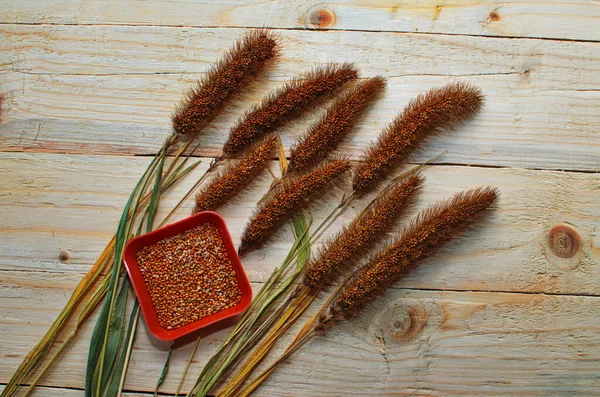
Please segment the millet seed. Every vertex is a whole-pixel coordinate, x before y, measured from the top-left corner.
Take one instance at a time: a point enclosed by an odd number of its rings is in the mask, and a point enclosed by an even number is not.
[[[147,287],[161,326],[167,329],[175,329],[236,305],[241,301],[241,293],[235,273],[218,229],[214,226],[208,223],[142,248],[137,254],[138,264]]]

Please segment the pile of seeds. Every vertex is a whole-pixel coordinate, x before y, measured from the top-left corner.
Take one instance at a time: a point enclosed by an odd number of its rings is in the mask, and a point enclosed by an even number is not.
[[[143,248],[137,254],[138,264],[147,287],[161,326],[167,329],[174,329],[236,305],[241,299],[241,292],[230,260],[218,229],[210,224],[204,224],[198,227]]]

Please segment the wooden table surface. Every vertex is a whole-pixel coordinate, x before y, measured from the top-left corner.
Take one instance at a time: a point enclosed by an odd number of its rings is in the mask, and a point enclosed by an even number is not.
[[[364,76],[382,75],[389,81],[386,94],[341,150],[353,159],[416,93],[459,79],[481,86],[487,101],[480,115],[462,126],[439,134],[412,161],[417,162],[448,149],[440,165],[426,167],[426,185],[415,210],[463,189],[490,184],[498,186],[502,195],[498,208],[481,226],[416,271],[358,318],[342,323],[327,336],[316,338],[279,369],[256,396],[397,396],[600,396],[600,101],[600,3],[590,0],[536,1],[319,1],[281,0],[162,1],[6,0],[0,2],[0,92],[3,96],[0,137],[0,384],[6,384],[15,369],[57,316],[73,290],[112,236],[130,190],[170,130],[170,113],[184,91],[249,27],[272,26],[282,38],[282,55],[277,64],[207,131],[197,156],[205,157],[198,171],[165,197],[164,208],[172,207],[219,152],[229,125],[264,94],[295,74],[328,61],[354,61]],[[93,320],[40,384],[35,396],[83,396],[84,372]],[[126,383],[127,397],[151,395],[167,353],[151,344],[143,326],[139,330]],[[244,265],[257,289],[289,249],[290,235],[286,231],[266,249],[249,256]],[[236,240],[255,204],[270,182],[267,175],[222,212]],[[183,390],[188,388],[225,334],[224,330],[204,337]],[[187,345],[174,352],[170,373],[160,391],[173,395],[191,347]],[[287,148],[317,114],[286,127],[281,136]],[[337,202],[332,199],[313,211],[316,222]],[[359,203],[337,223],[347,222],[360,207]],[[178,216],[186,217],[192,204],[188,203]]]

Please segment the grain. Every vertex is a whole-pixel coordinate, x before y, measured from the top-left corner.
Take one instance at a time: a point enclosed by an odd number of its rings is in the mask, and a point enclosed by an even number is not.
[[[204,78],[199,81],[194,88],[186,92],[182,101],[177,107],[172,117],[174,131],[180,134],[191,136],[197,135],[206,125],[210,121],[223,110],[226,102],[246,84],[263,70],[267,62],[277,55],[277,40],[269,31],[260,30],[249,33],[235,43],[233,48],[226,53],[224,57],[207,72]]]
[[[405,276],[409,270],[416,268],[422,261],[435,253],[453,238],[459,235],[482,218],[497,199],[499,194],[496,188],[490,187],[472,189],[455,195],[451,199],[436,203],[420,213],[401,233],[397,240],[391,244],[369,263],[363,266],[355,275],[348,278],[345,282],[346,286],[332,303],[329,311],[326,315],[322,316],[320,328],[327,329],[333,325],[336,320],[360,313],[364,307],[371,303],[377,298],[388,288]]]
[[[386,83],[382,77],[375,77],[358,84],[344,95],[336,100],[321,119],[310,127],[306,134],[292,147],[288,168],[289,172],[306,171],[323,161],[331,152],[335,150],[358,122],[369,106],[373,104],[378,95],[385,89]]]
[[[201,190],[196,197],[196,203],[193,213],[197,213],[203,211],[215,210],[222,205],[228,202],[236,195],[247,187],[265,167],[266,163],[276,146],[276,138],[272,136],[268,138],[249,152],[244,158],[237,162],[227,165],[223,171],[222,171],[211,180],[210,184]]]
[[[484,99],[480,89],[467,83],[455,82],[439,88],[432,89],[412,100],[406,107],[400,115],[384,128],[377,140],[367,148],[361,161],[354,170],[353,190],[359,194],[365,194],[374,190],[394,168],[403,164],[407,161],[409,155],[423,145],[426,139],[438,130],[451,127],[474,116],[481,109]]]
[[[351,164],[349,160],[334,160],[308,173],[282,184],[275,192],[271,192],[263,203],[259,205],[255,213],[250,220],[243,233],[238,253],[242,256],[251,251],[260,248],[294,215],[306,208],[317,198],[324,195],[333,182],[350,170]]]
[[[305,267],[305,283],[313,287],[323,287],[328,284],[333,284],[342,276],[352,270],[360,258],[385,236],[388,230],[401,215],[407,211],[410,203],[423,183],[423,177],[417,174],[409,177],[377,198],[371,205],[362,212],[346,227],[326,244],[326,248],[321,250],[317,258],[309,261]]]
[[[240,155],[246,148],[272,133],[278,128],[307,111],[310,110],[310,105],[323,96],[336,90],[349,81],[357,78],[358,72],[353,65],[344,63],[339,65],[332,64],[315,69],[304,76],[291,80],[274,92],[270,93],[258,104],[252,108],[231,128],[229,136],[223,147],[223,152],[228,156],[232,157]]]
[[[161,327],[168,329],[175,329],[236,305],[241,301],[241,293],[235,273],[218,229],[210,224],[204,224],[193,229],[142,248],[137,254],[138,265],[147,287]]]

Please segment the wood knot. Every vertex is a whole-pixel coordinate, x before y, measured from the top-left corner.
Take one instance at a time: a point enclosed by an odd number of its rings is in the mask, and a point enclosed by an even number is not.
[[[308,13],[308,17],[306,19],[306,24],[311,27],[321,29],[328,28],[334,25],[336,21],[336,14],[332,11],[328,9],[324,8],[318,8],[320,9],[313,10]]]
[[[397,343],[405,342],[410,340],[417,336],[423,329],[428,320],[428,313],[425,307],[419,300],[407,299],[405,302],[395,305],[385,312],[383,314],[380,319],[380,327],[384,337],[388,338]]]
[[[493,22],[497,22],[501,20],[501,18],[499,14],[495,11],[492,11],[489,15],[489,20]]]
[[[581,244],[581,239],[579,235],[572,227],[565,225],[559,225],[552,228],[549,234],[549,238],[548,242],[552,253],[561,258],[571,258],[579,251]]]
[[[58,260],[61,262],[68,262],[71,258],[71,256],[69,252],[64,250],[60,252],[58,256]]]

